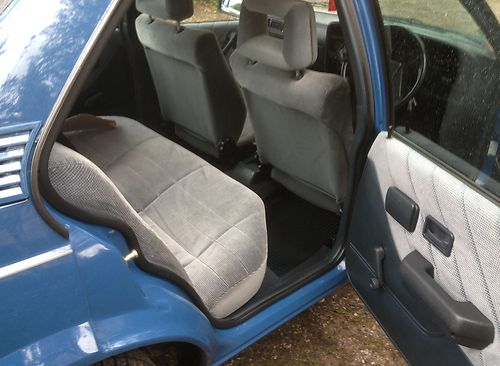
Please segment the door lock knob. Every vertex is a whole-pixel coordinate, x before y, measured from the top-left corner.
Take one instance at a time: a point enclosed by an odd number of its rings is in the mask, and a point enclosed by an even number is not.
[[[383,261],[385,257],[385,251],[383,247],[376,247],[375,249],[374,247],[375,265],[375,274],[376,276],[371,278],[370,281],[370,288],[374,289],[378,289],[383,287],[385,283],[384,284],[383,267]]]

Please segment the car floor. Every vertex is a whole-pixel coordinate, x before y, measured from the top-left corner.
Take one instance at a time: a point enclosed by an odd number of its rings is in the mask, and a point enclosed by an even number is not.
[[[262,284],[256,295],[233,315],[243,314],[248,309],[267,300],[278,292],[302,280],[330,263],[333,254],[332,250],[341,217],[333,213],[317,207],[288,191],[278,183],[270,179],[248,186],[261,197],[265,206],[268,237],[268,261],[266,275]]]
[[[339,222],[339,216],[331,212],[318,208],[290,192],[282,189],[270,197],[264,199],[266,210],[266,218],[268,234],[268,266],[277,276],[282,276],[304,263],[316,253],[322,249],[326,250],[331,249]]]

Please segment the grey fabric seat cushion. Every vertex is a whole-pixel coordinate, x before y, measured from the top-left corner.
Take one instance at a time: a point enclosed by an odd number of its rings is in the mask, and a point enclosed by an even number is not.
[[[128,204],[133,211],[127,215],[133,217],[137,225],[159,238],[165,247],[165,251],[172,253],[188,280],[213,316],[219,318],[229,315],[249,300],[258,290],[262,282],[266,268],[267,254],[267,235],[263,202],[257,195],[195,155],[135,121],[124,117],[105,117],[116,121],[118,127],[114,130],[89,130],[67,133],[66,136],[78,152],[94,163],[117,188],[126,201],[121,210]],[[52,169],[57,169],[57,155],[63,147],[54,148]]]

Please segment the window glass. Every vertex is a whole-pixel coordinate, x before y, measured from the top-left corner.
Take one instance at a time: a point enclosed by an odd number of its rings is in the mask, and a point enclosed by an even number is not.
[[[490,192],[500,197],[500,95],[500,47],[497,35],[499,31],[498,19],[500,0],[489,0],[477,3],[469,9],[458,0],[379,0],[384,21],[395,110],[396,131],[403,137],[408,139]]]
[[[220,10],[218,0],[194,0],[194,15],[190,18],[185,21],[188,22],[194,23],[201,22],[208,22],[228,20],[237,19],[236,15],[229,14]]]
[[[0,0],[0,15],[3,12],[12,1],[13,0]]]
[[[329,1],[327,0],[305,0],[308,2],[312,4],[315,10],[315,11],[328,12],[329,10]]]
[[[380,0],[380,4],[384,17],[387,21],[391,21],[391,17],[395,22],[403,22],[412,25],[419,26],[441,32],[443,36],[452,37],[458,35],[468,37],[480,41],[485,41],[483,34],[477,24],[458,0],[423,1],[409,0]]]
[[[243,0],[223,0],[221,5],[223,10],[228,13],[233,14],[238,17],[242,1]],[[320,12],[330,12],[330,4],[329,0],[305,0],[313,5],[315,11]],[[336,8],[334,2],[333,3],[332,10]],[[268,0],[271,1],[273,0]]]
[[[498,21],[500,18],[500,0],[486,0],[486,2],[495,15]]]

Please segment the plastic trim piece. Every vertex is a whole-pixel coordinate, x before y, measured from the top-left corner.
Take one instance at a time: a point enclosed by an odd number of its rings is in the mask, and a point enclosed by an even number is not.
[[[72,249],[70,245],[67,245],[35,256],[0,268],[0,280],[16,274],[52,261],[67,255],[72,254]]]
[[[32,149],[39,131],[40,126],[40,122],[30,122],[12,126],[4,127],[0,128],[0,205],[8,204],[20,201],[25,199],[29,196],[28,181],[26,173]]]
[[[385,201],[385,210],[391,216],[404,228],[409,232],[414,232],[419,218],[420,209],[417,203],[416,203],[404,193],[396,187],[390,187],[387,191]]]
[[[451,254],[452,249],[454,241],[454,237],[453,233],[433,217],[429,215],[424,222],[423,233],[424,238],[438,249],[442,253],[448,258]]]
[[[432,314],[437,324],[440,325],[444,332],[452,337],[457,343],[470,348],[479,349],[483,349],[493,342],[495,334],[494,326],[491,321],[480,312],[475,305],[470,302],[460,302],[451,298],[446,292],[434,279],[434,268],[418,251],[413,251],[402,260],[400,267],[400,273],[405,284],[412,293],[417,297],[422,300]]]

